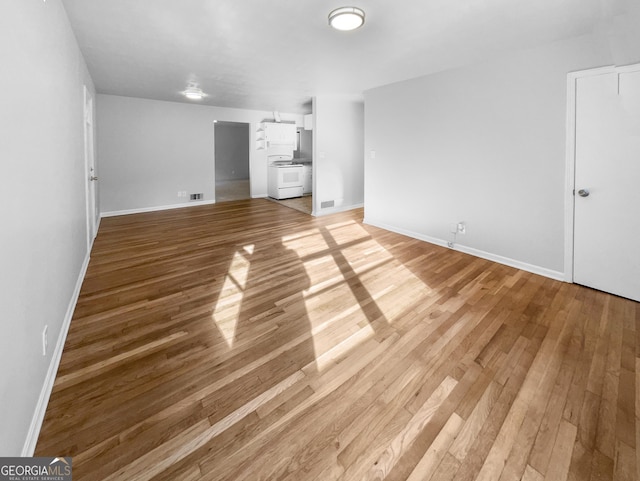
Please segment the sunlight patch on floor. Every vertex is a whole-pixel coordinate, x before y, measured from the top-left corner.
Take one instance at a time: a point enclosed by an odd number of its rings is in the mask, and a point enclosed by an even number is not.
[[[326,251],[328,248],[319,229],[312,229],[306,231],[298,232],[294,234],[282,237],[282,241],[283,245],[290,249],[294,250],[301,259],[315,253]]]
[[[374,336],[375,330],[368,324],[358,330],[338,344],[327,350],[322,354],[316,357],[316,367],[319,372],[322,372],[328,368],[333,366],[336,364],[353,349]]]
[[[248,245],[243,247],[243,251],[237,251],[234,255],[213,313],[212,317],[220,333],[225,340],[229,348],[233,347],[239,315],[248,278],[250,262],[245,256],[245,254],[251,255],[254,249],[254,245]]]
[[[330,233],[334,241],[339,245],[356,241],[360,239],[365,239],[370,238],[369,233],[359,224],[353,221],[350,221],[331,225],[326,228]]]
[[[310,286],[301,292],[312,330],[322,327],[313,337],[317,370],[322,371],[333,365],[340,354],[353,348],[375,335],[373,321],[393,324],[406,309],[420,299],[429,297],[430,289],[381,245],[372,239],[369,233],[358,223],[350,221],[304,232],[282,238],[283,245],[296,253],[304,265]],[[390,278],[403,279],[401,287],[388,282]],[[314,248],[308,248],[310,239]],[[398,298],[398,292],[403,293],[403,297]]]

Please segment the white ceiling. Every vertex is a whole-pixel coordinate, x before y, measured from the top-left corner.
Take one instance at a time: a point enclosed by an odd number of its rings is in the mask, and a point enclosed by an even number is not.
[[[594,29],[601,17],[601,0],[354,0],[81,0],[62,0],[98,91],[102,93],[163,100],[188,102],[179,94],[192,82],[197,83],[209,96],[201,103],[218,106],[299,113],[310,112],[310,97],[320,94],[339,94],[361,96],[366,89],[474,62],[507,50],[514,50],[588,33]],[[327,25],[327,15],[334,8],[346,5],[358,6],[366,11],[366,23],[361,29],[351,32],[337,32]]]

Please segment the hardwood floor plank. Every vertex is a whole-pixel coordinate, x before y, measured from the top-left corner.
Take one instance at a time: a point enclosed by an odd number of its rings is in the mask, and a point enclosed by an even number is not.
[[[502,390],[502,386],[493,380],[488,386],[469,417],[467,419],[461,431],[449,449],[449,451],[458,461],[462,462],[466,457],[469,450],[477,438],[495,403],[498,399]]]
[[[575,323],[568,344],[556,382],[550,395],[546,410],[537,433],[535,442],[529,456],[529,464],[538,472],[544,475],[550,458],[569,390],[576,368],[579,355],[582,348],[582,324],[579,319],[581,304],[574,298],[566,307],[566,320],[574,319]]]
[[[529,465],[527,465],[524,473],[521,479],[521,481],[542,481],[544,480],[544,476]]]
[[[86,367],[75,370],[71,373],[57,377],[55,381],[59,389],[66,389],[74,385],[111,369],[117,369],[119,364],[124,363],[130,363],[157,350],[166,349],[167,345],[189,334],[185,331],[181,331],[141,346],[131,351],[127,352],[108,358],[108,359]]]
[[[591,476],[588,479],[595,481],[595,480],[604,481],[613,480],[614,470],[614,463],[612,459],[604,455],[597,450],[593,454],[593,461],[590,467]],[[576,479],[587,479],[586,476]]]
[[[434,474],[445,458],[452,443],[456,438],[464,422],[460,416],[454,413],[449,419],[428,450],[407,479],[407,481],[428,481]],[[447,462],[446,471],[455,471]]]
[[[563,419],[560,424],[557,435],[548,469],[544,480],[553,481],[563,481],[567,479],[568,475],[569,467],[571,460],[571,456],[576,438],[577,430],[576,426]]]
[[[602,389],[602,396],[598,421],[596,444],[598,450],[612,460],[614,455],[616,432],[616,423],[618,396],[623,337],[623,324],[620,320],[624,314],[623,309],[624,301],[612,296],[608,305],[609,318],[616,321],[609,323],[609,345],[605,363],[605,370]]]
[[[138,479],[142,476],[153,476],[166,469],[192,452],[203,446],[221,433],[241,420],[246,416],[271,399],[304,376],[301,371],[297,371],[283,382],[266,391],[249,403],[245,405],[213,424],[201,422],[202,427],[195,436],[191,432],[186,436],[175,437],[170,441],[149,452],[124,468],[115,472],[110,476],[103,479],[109,481],[120,479]]]
[[[456,380],[450,377],[445,379],[441,385],[436,389],[432,395],[418,411],[413,416],[409,421],[407,425],[391,442],[387,449],[378,457],[369,471],[362,480],[384,479],[386,476],[394,467],[407,448],[412,445],[415,439],[433,417],[439,408],[457,384]]]
[[[477,365],[468,370],[440,405],[435,413],[423,429],[416,437],[414,442],[410,446],[401,456],[392,471],[385,479],[398,481],[406,479],[414,469],[443,428],[450,417],[451,417],[462,400],[472,387],[478,380],[482,372],[481,367]]]
[[[521,425],[500,477],[500,481],[518,480],[523,476],[532,447],[540,428],[544,414],[547,409],[550,397],[562,366],[562,361],[569,348],[571,338],[576,322],[574,318],[568,316],[566,321],[553,346],[550,362],[546,366],[545,371],[536,389],[536,395],[529,401],[525,417]],[[545,342],[554,338],[554,334],[550,333]]]
[[[556,281],[362,224],[363,209],[315,218],[261,198],[103,219],[75,311],[35,454],[73,457],[74,480],[344,481],[351,480],[418,481],[640,479],[640,303]]]
[[[518,360],[513,365],[513,371],[505,385],[502,389],[499,398],[493,406],[489,415],[483,425],[481,430],[473,443],[469,448],[455,479],[462,481],[470,481],[476,479],[486,460],[488,455],[494,444],[518,392],[521,388],[534,357],[534,353],[539,347],[540,341],[532,344],[523,352]]]

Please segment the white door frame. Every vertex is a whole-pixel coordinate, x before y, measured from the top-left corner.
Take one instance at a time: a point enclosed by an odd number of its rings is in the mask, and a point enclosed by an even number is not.
[[[86,85],[84,86],[83,107],[84,152],[85,162],[85,183],[86,205],[87,235],[87,248],[90,253],[92,245],[98,230],[100,218],[96,213],[97,207],[97,188],[91,185],[92,181],[90,176],[97,175],[96,168],[94,143],[95,139],[94,118],[94,99]],[[92,173],[91,167],[95,168]]]
[[[613,65],[567,73],[567,108],[566,131],[566,146],[565,217],[564,278],[566,282],[574,283],[573,271],[574,267],[574,219],[575,197],[574,191],[575,187],[575,158],[576,126],[576,85],[579,78],[631,71],[636,71],[640,69],[640,64],[619,67]]]

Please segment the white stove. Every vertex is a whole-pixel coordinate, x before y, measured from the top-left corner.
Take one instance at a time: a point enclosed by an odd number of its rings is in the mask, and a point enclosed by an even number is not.
[[[281,164],[276,163],[269,165],[268,178],[268,196],[277,199],[284,199],[303,196],[303,165],[299,164]]]

